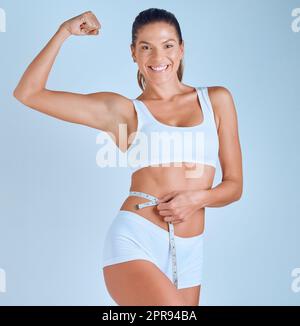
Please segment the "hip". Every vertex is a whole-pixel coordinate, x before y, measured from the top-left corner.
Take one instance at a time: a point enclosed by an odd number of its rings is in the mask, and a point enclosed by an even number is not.
[[[168,231],[168,223],[163,220],[164,217],[160,215],[158,210],[156,206],[145,207],[142,209],[138,209],[135,205],[144,203],[148,201],[143,198],[131,195],[126,198],[121,207],[120,210],[125,211],[129,211],[135,214],[136,218],[141,218],[146,219],[154,224],[167,231]],[[198,210],[184,221],[180,223],[174,223],[174,235],[181,237],[192,237],[200,235],[204,232],[205,222],[205,208]],[[153,194],[149,194],[153,196]]]

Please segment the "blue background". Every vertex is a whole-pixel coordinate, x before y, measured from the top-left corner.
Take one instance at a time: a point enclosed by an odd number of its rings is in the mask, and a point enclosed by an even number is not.
[[[131,27],[135,17],[141,11],[150,7],[162,8],[173,12],[181,25],[185,46],[185,60],[184,83],[195,86],[226,86],[233,95],[238,116],[240,141],[243,155],[244,193],[239,201],[223,207],[206,209],[204,276],[200,301],[201,305],[300,305],[300,292],[292,292],[292,270],[300,266],[299,172],[300,64],[299,66],[300,34],[292,31],[292,10],[300,6],[299,1],[220,0],[156,1],[33,1],[10,1],[0,1],[0,7],[6,11],[6,33],[0,33],[0,90],[0,146],[0,267],[6,271],[7,292],[0,294],[0,305],[115,305],[105,288],[100,262],[104,236],[111,222],[127,195],[130,183],[130,168],[99,168],[96,163],[98,130],[62,121],[26,107],[13,97],[12,93],[27,66],[50,39],[62,22],[87,10],[92,10],[102,24],[102,33],[97,37],[70,37],[63,45],[50,74],[47,88],[84,93],[100,91],[115,91],[132,99],[141,94],[136,79],[136,67],[130,56]],[[221,182],[221,172],[218,164],[214,186]]]

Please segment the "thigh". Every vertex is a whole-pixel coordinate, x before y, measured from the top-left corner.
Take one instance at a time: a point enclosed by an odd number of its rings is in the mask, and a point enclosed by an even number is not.
[[[187,288],[183,288],[178,290],[188,305],[193,306],[198,306],[200,297],[201,285],[196,286]]]
[[[108,291],[111,296],[118,305],[141,306],[180,306],[189,305],[182,294],[187,289],[182,289],[180,294],[179,291],[165,274],[153,263],[149,261],[141,259],[119,263],[103,267],[105,283]]]

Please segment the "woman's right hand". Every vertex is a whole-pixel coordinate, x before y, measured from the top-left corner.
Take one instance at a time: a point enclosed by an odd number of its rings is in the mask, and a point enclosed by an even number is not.
[[[62,24],[61,24],[60,28],[67,30],[70,35],[98,35],[99,33],[99,29],[101,28],[101,24],[100,23],[96,17],[91,11],[87,11],[66,21]]]

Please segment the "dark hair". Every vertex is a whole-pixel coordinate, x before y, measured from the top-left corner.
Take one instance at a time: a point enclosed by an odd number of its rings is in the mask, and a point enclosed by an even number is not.
[[[133,23],[132,28],[132,46],[135,46],[139,29],[148,24],[158,22],[165,22],[171,25],[175,28],[179,41],[180,46],[182,43],[182,36],[180,27],[178,22],[174,14],[163,9],[154,8],[150,8],[143,11],[138,14]],[[137,76],[138,84],[143,91],[145,87],[145,79],[138,69]],[[181,60],[177,73],[178,78],[181,82],[183,75],[183,60]]]

